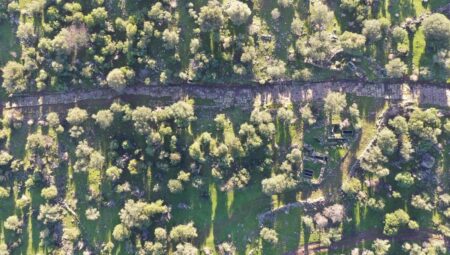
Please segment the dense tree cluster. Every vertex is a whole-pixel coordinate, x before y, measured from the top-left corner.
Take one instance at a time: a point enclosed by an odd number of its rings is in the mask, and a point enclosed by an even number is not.
[[[379,5],[352,0],[343,0],[337,5],[319,1],[308,3],[308,10],[305,14],[292,0],[280,0],[271,5],[235,0],[224,2],[210,0],[197,3],[179,3],[175,1],[160,1],[132,4],[122,1],[120,5],[113,4],[108,0],[89,3],[77,1],[69,3],[34,0],[25,6],[14,0],[1,0],[0,5],[0,24],[11,23],[11,31],[20,43],[20,54],[15,53],[2,65],[2,87],[10,94],[34,91],[95,87],[108,87],[120,92],[134,84],[179,83],[188,81],[203,82],[255,81],[262,84],[282,80],[308,80],[338,76],[344,78],[355,77],[355,72],[347,67],[358,65],[358,76],[373,79],[385,78],[383,73],[374,72],[375,66],[365,63],[364,57],[375,59],[378,65],[385,65],[387,78],[406,78],[405,74],[412,74],[410,80],[425,79],[447,80],[448,74],[449,19],[443,14],[435,13],[426,17],[421,24],[400,26],[397,15],[392,14],[390,20],[384,17],[370,15]],[[416,52],[409,52],[409,39],[419,36],[420,32],[425,35],[428,57],[433,60],[419,68],[408,64]],[[389,61],[375,50],[394,53],[395,58]],[[5,39],[4,45],[12,44]],[[402,16],[402,20],[412,18]]]

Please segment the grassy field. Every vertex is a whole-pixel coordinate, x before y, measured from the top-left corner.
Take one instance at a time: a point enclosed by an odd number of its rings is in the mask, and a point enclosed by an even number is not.
[[[172,206],[170,227],[192,221],[200,233],[195,245],[217,252],[217,244],[227,241],[233,241],[240,255],[254,251],[263,254],[281,254],[292,251],[305,244],[319,241],[320,237],[317,232],[309,233],[302,224],[303,211],[299,209],[293,209],[287,214],[278,214],[270,226],[278,231],[280,242],[272,247],[259,238],[258,214],[296,200],[326,196],[339,197],[342,182],[346,180],[349,168],[376,134],[375,120],[388,105],[386,101],[365,97],[348,97],[348,102],[357,104],[361,114],[362,135],[347,147],[340,146],[328,147],[322,145],[319,140],[326,139],[326,126],[304,127],[298,119],[288,127],[276,121],[277,164],[284,160],[286,152],[294,145],[310,144],[316,151],[329,154],[331,161],[327,166],[332,173],[319,188],[312,188],[306,184],[293,191],[283,195],[265,196],[261,189],[261,181],[272,173],[253,174],[249,184],[245,189],[225,192],[220,189],[220,183],[211,176],[210,171],[201,177],[204,182],[200,189],[187,185],[181,194],[153,192],[155,185],[154,178],[160,169],[149,167],[145,172],[129,178],[130,182],[144,189],[148,199],[155,200],[161,198]],[[105,179],[104,171],[96,170],[85,173],[75,173],[73,167],[76,143],[67,133],[57,134],[53,129],[42,129],[24,124],[19,130],[9,132],[6,148],[17,158],[27,162],[30,156],[25,147],[27,134],[42,132],[56,139],[60,147],[69,152],[69,162],[63,164],[57,169],[56,176],[65,186],[61,188],[67,201],[76,200],[76,215],[66,212],[63,222],[64,227],[79,226],[85,241],[91,245],[112,241],[112,229],[120,222],[118,214],[122,204],[107,207],[103,202],[90,199],[87,194],[93,192],[105,194],[110,201],[120,201],[124,198],[112,191],[113,187]],[[40,186],[26,187],[22,191],[14,187],[18,180],[14,180],[8,185],[14,195],[0,203],[0,243],[10,243],[15,237],[3,227],[6,217],[16,214],[26,220],[26,226],[20,236],[23,245],[14,254],[29,254],[50,253],[52,248],[40,243],[40,232],[45,229],[43,224],[35,218],[44,200]],[[294,39],[288,36],[292,19],[297,16],[305,20],[308,7],[305,0],[295,1],[296,9],[280,9],[281,15],[278,21],[274,22],[270,14],[277,2],[269,0],[253,1],[262,7],[258,11],[267,24],[266,30],[274,36],[276,57],[288,62],[288,48],[294,45]],[[399,4],[389,9],[390,0],[386,0],[370,14],[374,17],[384,17],[398,25],[410,16],[418,16],[445,4],[445,0],[430,1],[429,5],[423,5],[421,0],[398,0]],[[342,226],[344,234],[350,236],[359,231],[383,228],[382,214],[358,202],[352,205],[350,217],[354,218]],[[192,141],[203,131],[207,131],[217,138],[221,136],[214,127],[213,119],[218,112],[207,108],[214,102],[197,100],[196,104],[206,108],[197,112],[198,119],[191,125],[183,140]],[[410,39],[410,51],[405,58],[409,61],[409,74],[419,67],[431,65],[431,57],[426,48],[423,31],[419,28]],[[0,66],[13,58],[13,51],[19,57],[20,49],[14,38],[14,27],[4,22],[0,27]],[[438,220],[439,216],[414,209],[404,199],[386,199],[386,212],[403,207],[412,217],[424,223],[423,227],[432,227],[431,219]],[[231,121],[223,135],[225,140],[235,137],[241,124],[248,120],[250,113],[237,107],[223,111]],[[179,50],[184,53],[189,47],[190,39],[196,36],[193,31],[193,21],[184,7],[179,9],[182,42]],[[108,155],[110,135],[94,129],[93,123],[89,123],[87,129],[95,149]],[[382,44],[372,46],[368,52],[381,63],[386,63],[388,53]],[[23,193],[31,198],[31,214],[16,207],[15,201]],[[448,176],[450,144],[445,144],[444,154],[438,158],[443,170],[442,177]],[[90,207],[100,208],[100,220],[93,222],[86,219],[85,210]],[[129,13],[140,9],[140,4],[126,1],[126,12],[111,13],[115,16],[127,17]],[[338,32],[344,28],[345,19],[340,17],[340,10],[336,9],[336,16],[333,21]],[[314,78],[321,79],[336,77],[334,72],[312,69],[319,72]],[[313,169],[317,179],[322,164],[306,162],[304,168]],[[114,254],[125,254],[125,243],[116,242]],[[134,106],[150,102],[147,98],[135,98],[129,100]],[[181,70],[189,65],[188,55],[181,55]],[[100,103],[88,105],[91,113],[106,106]],[[393,172],[387,181],[394,184],[393,177],[398,169],[392,166]],[[46,110],[38,109],[38,118],[44,118]],[[30,0],[20,0],[20,6],[24,8]],[[412,189],[401,193],[409,195],[419,191]],[[110,158],[106,157],[107,166],[115,165]],[[196,7],[202,5],[205,1],[194,1]],[[362,62],[366,69],[371,72],[368,62]],[[369,247],[370,243],[361,243],[359,247]],[[125,127],[115,132],[130,132]],[[218,55],[212,43],[211,52]],[[162,46],[151,50],[161,52]],[[22,18],[20,22],[35,22]],[[65,112],[66,108],[53,110]],[[167,176],[175,177],[172,171]],[[400,248],[394,244],[395,252]],[[405,169],[410,170],[410,166],[404,165]],[[165,99],[158,99],[158,105]],[[125,3],[117,0],[115,4]],[[442,79],[445,74],[438,73]],[[367,193],[372,192],[365,186]],[[308,65],[300,64],[302,68]]]
[[[169,226],[194,222],[200,235],[195,244],[215,250],[217,244],[226,241],[233,241],[240,254],[262,248],[263,254],[279,254],[294,250],[300,245],[318,240],[316,233],[306,233],[301,224],[302,211],[294,208],[289,214],[279,214],[271,224],[279,233],[280,242],[273,247],[267,245],[259,239],[259,225],[257,219],[258,214],[280,205],[295,201],[297,196],[304,198],[316,198],[332,190],[311,190],[305,187],[276,199],[277,203],[273,205],[273,200],[262,193],[260,183],[264,175],[253,175],[250,184],[244,189],[224,193],[210,175],[205,176],[205,185],[199,190],[187,185],[182,194],[164,194],[152,192],[153,187],[152,178],[147,178],[143,175],[132,177],[131,181],[149,191],[148,195],[151,200],[162,198],[172,205],[172,220]],[[119,221],[118,214],[121,204],[109,208],[88,199],[88,190],[97,190],[113,200],[119,200],[121,196],[110,192],[111,188],[103,176],[105,172],[91,171],[86,174],[73,172],[72,163],[62,164],[55,177],[66,183],[64,188],[65,200],[70,201],[77,198],[76,216],[67,212],[62,224],[66,227],[78,225],[88,244],[98,244],[112,240],[112,229]],[[27,160],[27,153],[25,146],[27,133],[44,132],[57,139],[59,146],[68,151],[70,158],[74,158],[75,143],[65,132],[62,136],[51,129],[37,130],[24,125],[21,129],[10,133],[9,148],[15,156]],[[43,224],[30,214],[29,221],[22,235],[24,244],[19,251],[23,254],[45,252],[47,248],[40,245],[39,232],[43,230]],[[276,124],[280,134],[276,140],[281,150],[285,150],[293,144],[303,145],[303,127],[297,126],[302,122],[298,121],[286,129],[282,124]],[[191,137],[185,137],[190,140],[200,133],[207,130],[217,137],[216,131],[211,121],[218,112],[214,110],[198,110],[198,118],[191,126]],[[224,139],[230,139],[235,136],[240,124],[248,120],[249,112],[238,108],[234,108],[223,111],[232,122],[225,128]],[[40,194],[41,187],[34,187],[25,191],[31,195],[33,210],[38,211],[40,206],[44,201]],[[105,133],[99,133],[94,141],[95,148],[106,155],[109,136]],[[305,142],[311,142],[319,151],[320,145],[311,138],[324,136],[323,128],[307,129],[308,133],[304,135]],[[84,212],[90,206],[100,208],[101,217],[99,221],[93,222],[86,220]],[[12,198],[9,201],[1,204],[0,220],[4,220],[15,211]],[[97,104],[89,104],[88,111],[93,112],[104,107],[104,102]],[[340,188],[339,178],[332,180],[327,186],[333,186],[334,193]],[[367,112],[372,112],[377,104],[371,103],[359,106]],[[338,150],[330,152],[335,160],[339,160],[344,155]],[[124,244],[116,245],[115,254],[121,254]],[[138,105],[146,99],[131,99]],[[197,104],[208,106],[208,102],[197,101]],[[2,232],[3,240],[7,241],[9,237]],[[64,113],[65,109],[54,108],[51,108]],[[41,113],[43,117],[48,109],[43,109]],[[107,158],[107,166],[113,164]],[[94,128],[91,122],[87,129]],[[153,176],[154,168],[148,172]],[[364,120],[369,121],[367,116],[363,115]],[[355,101],[360,104],[366,100]],[[187,209],[180,205],[186,204]],[[332,171],[339,171],[338,167]],[[17,190],[15,197],[19,195]],[[206,192],[207,196],[202,195]]]
[[[0,52],[0,66],[2,66],[7,63],[8,60],[13,59],[20,56],[20,49],[16,40],[15,39],[15,35],[13,31],[13,27],[9,24],[5,22],[4,23],[0,23],[0,45],[2,50]]]

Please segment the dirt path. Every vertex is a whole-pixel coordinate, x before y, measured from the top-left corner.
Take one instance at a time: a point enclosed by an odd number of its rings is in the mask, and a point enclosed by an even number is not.
[[[355,245],[363,241],[370,242],[378,238],[383,239],[388,239],[392,241],[398,241],[403,242],[412,240],[421,242],[427,240],[437,233],[436,231],[429,229],[422,229],[418,231],[404,231],[400,233],[394,237],[388,237],[384,235],[380,232],[382,230],[369,230],[359,233],[355,235],[346,237],[339,241],[334,243],[329,247],[321,246],[319,242],[310,243],[302,247],[295,251],[290,252],[284,255],[296,255],[315,254],[320,252],[333,251],[338,251],[342,249],[355,247]]]
[[[263,102],[279,102],[288,99],[295,103],[306,101],[322,100],[330,90],[339,91],[356,95],[394,100],[405,100],[404,91],[408,91],[408,99],[413,99],[421,104],[445,107],[450,107],[450,89],[444,84],[420,84],[408,85],[400,83],[367,83],[359,81],[329,81],[331,82],[299,83],[292,82],[280,84],[260,86],[250,85],[229,86],[225,85],[197,85],[193,84],[156,86],[138,86],[126,88],[121,94],[109,89],[97,89],[86,91],[72,91],[61,93],[52,93],[15,96],[1,102],[0,106],[6,109],[58,105],[69,105],[96,100],[112,100],[119,97],[132,101],[138,98],[151,102],[155,105],[173,102],[188,97],[206,101],[205,105],[210,105],[224,109],[235,106],[245,108],[251,108],[256,97],[260,97]]]

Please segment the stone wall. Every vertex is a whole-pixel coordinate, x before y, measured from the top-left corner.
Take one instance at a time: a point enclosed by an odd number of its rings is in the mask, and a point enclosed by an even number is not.
[[[44,105],[51,105],[72,104],[90,100],[111,100],[118,97],[137,96],[145,96],[151,99],[163,99],[168,103],[187,97],[212,101],[221,108],[236,106],[247,108],[251,108],[256,97],[261,97],[262,102],[280,102],[285,99],[289,99],[295,103],[307,100],[322,100],[330,90],[339,91],[356,95],[397,100],[405,99],[404,91],[410,91],[412,98],[422,104],[444,107],[450,107],[450,88],[432,85],[406,85],[393,83],[387,84],[380,83],[376,84],[365,84],[361,82],[322,82],[318,83],[296,84],[296,83],[260,86],[241,86],[197,85],[193,84],[158,86],[139,86],[126,88],[121,95],[109,89],[99,89],[88,91],[78,91],[35,95],[15,96],[0,104],[3,108],[32,107]]]

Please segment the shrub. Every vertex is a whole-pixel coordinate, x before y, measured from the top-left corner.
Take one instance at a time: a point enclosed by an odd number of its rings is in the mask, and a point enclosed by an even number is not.
[[[260,237],[265,241],[271,244],[277,244],[278,242],[278,236],[277,232],[273,229],[272,229],[265,227],[261,229],[260,233]]]

